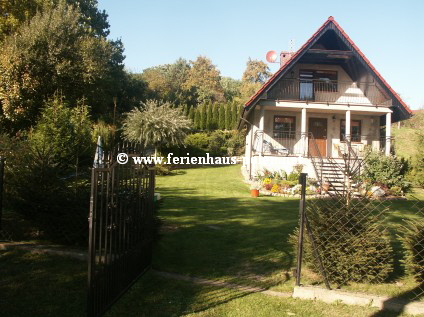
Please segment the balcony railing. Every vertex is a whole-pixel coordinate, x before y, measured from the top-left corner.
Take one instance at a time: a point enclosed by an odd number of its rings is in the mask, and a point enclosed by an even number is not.
[[[301,133],[289,132],[291,133],[277,132],[273,132],[271,136],[267,134],[260,130],[257,130],[255,134],[253,146],[253,154],[277,155],[284,156],[292,156],[305,155],[306,147],[305,143],[307,139],[307,135],[302,135]],[[305,142],[302,142],[304,138]]]
[[[291,156],[300,156],[316,155],[315,151],[313,146],[316,142],[311,133],[304,134],[295,132],[274,132],[267,134],[261,130],[257,130],[254,135],[254,138],[252,148],[253,155]],[[336,141],[331,144],[334,151],[330,152],[328,156],[342,158],[349,150],[357,156],[359,157],[363,157],[367,150],[379,151],[385,152],[386,142],[386,137],[376,137],[372,135],[352,135],[349,145],[344,141]],[[394,144],[394,140],[392,136],[391,141],[391,147],[393,150]],[[332,142],[332,140],[328,138],[327,142]]]
[[[303,101],[342,104],[384,105],[391,106],[391,100],[388,96],[376,83],[364,82],[354,82],[311,80],[287,79],[281,79],[268,93],[268,98],[278,100]]]

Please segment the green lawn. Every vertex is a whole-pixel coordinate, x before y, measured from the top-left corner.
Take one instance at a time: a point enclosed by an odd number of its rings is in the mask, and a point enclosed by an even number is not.
[[[277,285],[287,285],[288,273],[295,260],[291,249],[287,244],[287,236],[297,224],[299,200],[295,199],[283,199],[279,197],[269,197],[251,198],[248,186],[241,181],[240,166],[221,167],[183,170],[182,174],[175,176],[159,177],[157,182],[158,190],[164,199],[160,213],[163,223],[162,238],[155,254],[153,267],[160,270],[209,278],[216,278],[269,287]]]
[[[353,316],[370,316],[377,311],[371,308],[342,305],[331,305],[318,302],[272,297],[256,293],[248,293],[230,289],[199,285],[161,278],[149,272],[140,279],[112,308],[105,316],[111,317],[132,316],[148,317],[199,316],[219,317],[226,316],[264,317],[269,316],[324,316],[346,317]],[[67,316],[71,317],[85,316],[86,284],[86,266],[84,262],[63,257],[48,255],[37,255],[22,251],[0,251],[0,306],[1,316],[26,317]],[[396,316],[388,313],[381,316]]]

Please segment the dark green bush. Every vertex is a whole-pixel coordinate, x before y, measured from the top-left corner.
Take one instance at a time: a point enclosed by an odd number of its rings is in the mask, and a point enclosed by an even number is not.
[[[393,252],[389,238],[389,233],[381,227],[379,217],[369,212],[375,209],[368,200],[355,201],[348,204],[344,201],[339,199],[316,199],[307,204],[307,214],[311,229],[318,252],[321,258],[330,283],[340,286],[352,282],[383,282],[393,270]],[[309,269],[319,274],[318,263],[314,256],[311,242],[305,231],[305,239],[303,260]],[[288,239],[296,251],[297,249],[298,229]]]
[[[244,133],[237,131],[229,131],[217,130],[212,132],[200,132],[187,135],[182,146],[178,147],[170,147],[161,151],[164,153],[174,153],[174,155],[186,156],[188,152],[192,156],[205,156],[207,152],[212,156],[228,156],[243,155],[244,147]]]
[[[424,282],[424,222],[419,220],[411,220],[406,223],[406,229],[401,238],[403,246],[405,250],[405,257],[403,261],[406,269],[408,273],[412,274],[418,282]]]
[[[361,175],[361,179],[366,182],[370,184],[378,183],[383,184],[387,187],[391,187],[396,186],[401,188],[404,190],[408,188],[408,184],[405,179],[405,176],[408,170],[407,162],[403,159],[391,155],[387,156],[382,153],[378,152],[371,152],[366,155],[364,163],[364,169]]]
[[[13,210],[22,215],[40,228],[40,237],[67,243],[83,243],[87,235],[87,217],[89,202],[90,177],[89,168],[93,163],[94,146],[91,140],[91,125],[86,108],[82,107],[69,108],[62,100],[54,99],[47,104],[38,123],[28,137],[14,140],[14,148],[7,153],[6,178],[6,194],[7,200]]]

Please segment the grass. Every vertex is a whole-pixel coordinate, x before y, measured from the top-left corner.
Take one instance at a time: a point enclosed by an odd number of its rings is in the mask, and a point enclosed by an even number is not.
[[[212,279],[217,279],[265,287],[278,286],[280,290],[289,290],[293,284],[286,283],[290,276],[288,272],[294,263],[293,253],[286,240],[297,224],[299,200],[278,197],[269,197],[251,198],[248,186],[241,181],[240,166],[231,166],[185,170],[183,174],[177,176],[159,177],[157,182],[158,190],[165,199],[160,214],[164,222],[162,238],[155,255],[153,265],[156,269]]]
[[[283,298],[270,297],[259,293],[248,293],[230,289],[199,285],[192,285],[185,282],[172,281],[149,274],[141,279],[111,310],[106,317],[118,316],[169,317],[173,316],[220,317],[247,317],[296,316],[315,317],[324,316],[329,317],[370,316],[378,310],[366,307],[358,308],[354,306],[325,304],[320,302]],[[162,291],[157,293],[158,285],[160,285]],[[382,316],[393,316],[388,313]]]
[[[276,298],[257,293],[249,293],[231,289],[200,285],[195,285],[185,282],[166,279],[149,272],[138,280],[134,285],[111,309],[105,316],[109,317],[132,316],[148,317],[197,316],[219,317],[226,316],[253,316],[257,317],[268,316],[356,316],[371,316],[377,310],[367,307],[361,307],[360,311],[354,306],[340,305],[331,305],[318,302],[284,298]],[[34,317],[57,316],[85,316],[85,302],[86,264],[80,261],[58,256],[42,254],[34,254],[24,251],[0,251],[0,295],[0,307],[1,315],[19,317],[29,316]],[[393,316],[388,313],[381,316]]]
[[[84,315],[86,293],[85,295],[86,275],[87,266],[83,261],[56,256],[36,254],[23,251],[0,251],[0,311],[2,316],[80,316]]]

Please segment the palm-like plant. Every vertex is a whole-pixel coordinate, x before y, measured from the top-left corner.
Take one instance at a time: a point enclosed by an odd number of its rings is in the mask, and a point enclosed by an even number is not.
[[[169,102],[163,102],[155,100],[147,100],[146,103],[142,102],[140,106],[127,113],[123,125],[123,134],[126,140],[133,142],[137,142],[141,144],[145,147],[154,147],[156,155],[158,147],[162,146],[177,145],[182,143],[186,135],[192,124],[191,120],[184,116],[178,108],[173,108]]]

